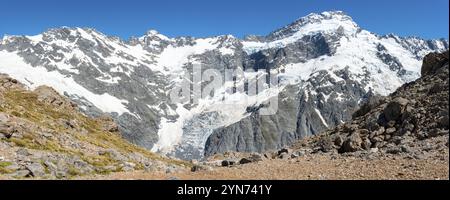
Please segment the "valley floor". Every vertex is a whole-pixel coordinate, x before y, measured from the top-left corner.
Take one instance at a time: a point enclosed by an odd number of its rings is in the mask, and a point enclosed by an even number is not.
[[[172,173],[167,173],[163,172],[159,173],[138,171],[136,172],[125,172],[85,177],[79,177],[82,179],[129,179],[140,180],[161,179],[165,180],[206,179],[255,179],[264,180],[268,179],[295,180],[306,180],[311,179],[315,180],[340,179],[378,179],[389,180],[393,179],[397,180],[408,179],[428,179],[449,180],[449,157],[448,148],[438,156],[424,159],[419,159],[411,158],[399,155],[395,155],[378,158],[361,158],[350,156],[344,156],[328,154],[312,154],[293,159],[273,159],[231,167],[214,167],[208,170],[203,170],[196,172],[184,171]]]

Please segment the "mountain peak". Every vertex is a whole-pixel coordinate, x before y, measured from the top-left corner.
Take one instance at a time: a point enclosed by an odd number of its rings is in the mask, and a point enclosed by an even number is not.
[[[146,39],[150,39],[154,40],[152,39],[163,40],[171,40],[166,36],[164,35],[159,33],[157,30],[151,29],[146,32],[146,34],[142,37],[141,38],[143,39],[148,38]]]
[[[151,36],[159,34],[159,32],[157,30],[151,29],[147,31],[146,34],[147,35]]]
[[[352,18],[343,11],[335,10],[333,11],[325,11],[321,13],[313,13],[301,18],[307,18],[315,16],[330,18],[336,18],[345,17]]]
[[[92,28],[88,28],[72,27],[62,26],[64,27],[56,28],[52,28],[43,33],[42,36],[48,40],[57,39],[73,41],[77,38],[84,38],[90,40],[95,40],[95,38],[108,38],[108,36]]]
[[[293,23],[291,24],[295,24],[299,23],[301,24],[316,23],[320,22],[323,20],[329,20],[334,19],[340,21],[354,22],[351,16],[342,11],[325,11],[321,13],[312,13],[306,16],[302,17],[298,19]]]
[[[298,19],[292,23],[284,27],[273,32],[266,37],[270,41],[277,40],[292,36],[298,32],[302,32],[302,35],[316,32],[323,32],[336,30],[341,27],[347,32],[354,32],[359,29],[358,25],[354,22],[352,18],[343,11],[327,11],[320,13],[312,13],[304,17]]]

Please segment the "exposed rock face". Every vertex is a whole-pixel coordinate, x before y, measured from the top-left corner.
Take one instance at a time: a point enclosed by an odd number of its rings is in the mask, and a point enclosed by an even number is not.
[[[153,30],[140,37],[126,41],[86,28],[62,28],[52,29],[36,36],[6,36],[0,42],[0,73],[6,73],[32,89],[46,84],[76,103],[78,108],[89,116],[98,117],[108,115],[113,119],[124,138],[147,149],[189,160],[224,151],[262,151],[283,147],[303,137],[319,133],[351,119],[351,115],[357,107],[371,96],[387,95],[403,84],[419,77],[422,58],[428,53],[448,49],[448,40],[425,40],[417,38],[403,38],[393,35],[380,36],[362,29],[345,13],[337,11],[308,15],[266,36],[252,36],[242,40],[229,35],[206,38],[195,38],[189,37],[169,38]],[[191,75],[195,64],[201,64],[203,70],[216,69],[226,77],[226,69],[259,70],[276,77],[281,84],[278,88],[264,88],[262,98],[273,89],[278,89],[279,109],[274,116],[260,116],[257,110],[264,104],[259,101],[251,101],[241,106],[216,106],[224,98],[218,93],[210,100],[203,98],[205,105],[192,102],[180,104],[173,103],[170,99],[170,91],[183,80],[182,74],[185,70]],[[59,100],[47,95],[48,91],[41,87],[42,99],[58,106]],[[237,92],[233,95],[256,99],[245,91]],[[233,87],[223,85],[222,91],[233,91]],[[245,73],[250,76],[255,73]]]
[[[313,77],[311,77],[305,85],[294,85],[286,87],[279,95],[278,111],[275,115],[267,116],[260,116],[257,112],[248,117],[243,119],[235,124],[229,126],[216,129],[206,143],[205,155],[209,156],[215,153],[230,151],[259,152],[285,147],[290,145],[297,140],[307,136],[314,135],[351,119],[351,115],[354,110],[350,108],[357,108],[360,99],[364,99],[371,94],[364,91],[364,86],[360,83],[349,78],[349,69],[343,69],[335,73],[342,81],[337,81],[330,77],[330,72],[324,71],[320,71]],[[342,94],[345,98],[340,97]]]

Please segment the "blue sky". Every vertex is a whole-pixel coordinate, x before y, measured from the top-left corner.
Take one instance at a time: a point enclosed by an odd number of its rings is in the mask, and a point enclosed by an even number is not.
[[[221,1],[209,0],[162,0],[158,1],[140,0],[80,0],[72,1],[50,0],[0,0],[0,35],[35,35],[50,28],[64,26],[91,27],[109,35],[114,35],[127,39],[131,36],[140,36],[150,29],[155,29],[164,34],[172,37],[189,35],[199,37],[227,34],[232,34],[239,37],[251,34],[264,35],[293,21],[312,12],[320,12],[330,10],[341,10],[349,14],[363,28],[376,33],[382,34],[393,33],[403,36],[417,36],[428,39],[435,38],[448,38],[449,20],[449,0],[372,0],[276,0],[225,0]]]

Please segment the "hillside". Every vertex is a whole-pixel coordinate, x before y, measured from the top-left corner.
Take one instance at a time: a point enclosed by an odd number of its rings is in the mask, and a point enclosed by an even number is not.
[[[190,164],[175,160],[171,160],[150,152],[123,139],[118,132],[118,127],[110,117],[105,116],[97,118],[91,118],[81,113],[75,103],[60,95],[52,88],[45,86],[41,86],[32,91],[26,89],[24,85],[4,74],[0,74],[0,179],[20,179],[24,178],[53,179],[67,179],[94,174],[105,174],[122,171],[145,170],[151,173],[156,173],[160,171],[186,169]]]

